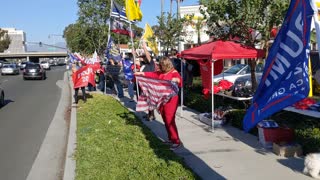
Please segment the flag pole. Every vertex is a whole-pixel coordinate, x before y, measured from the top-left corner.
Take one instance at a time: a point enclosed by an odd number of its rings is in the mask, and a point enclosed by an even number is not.
[[[184,100],[183,102],[184,96],[184,80],[185,82],[184,77],[184,72],[185,74],[184,69],[184,63],[182,59],[180,59],[181,76],[183,77],[181,77],[182,81],[181,92],[181,97],[180,95],[181,99],[180,98],[181,102],[180,116],[183,117],[183,104]]]
[[[110,40],[111,33],[110,35],[111,31],[111,16],[113,8],[113,0],[110,1],[110,7],[109,20],[108,35],[107,47],[108,49],[108,45]],[[104,87],[104,93],[105,95],[107,91],[106,88],[106,83],[107,77],[106,79],[106,74],[103,76],[105,76]],[[106,58],[107,60],[107,57]]]
[[[132,48],[132,51],[135,50],[134,45],[133,36],[131,22],[128,18],[129,22],[130,35],[129,33],[130,37],[132,46],[131,50]],[[133,57],[134,69],[136,73],[136,63],[135,59],[136,61],[135,53],[132,52]],[[138,85],[139,87],[137,78],[135,78],[136,82],[137,92],[138,97],[137,98],[138,100],[139,94],[140,96]],[[128,7],[128,11],[130,15],[130,10]],[[128,0],[125,0],[127,1],[126,2],[125,1],[126,5]]]

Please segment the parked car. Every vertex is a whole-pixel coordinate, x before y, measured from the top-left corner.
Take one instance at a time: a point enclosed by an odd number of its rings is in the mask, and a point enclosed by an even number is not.
[[[20,72],[19,68],[17,64],[3,64],[1,71],[1,75],[6,75],[11,74],[16,75],[20,74]]]
[[[48,61],[42,61],[40,64],[42,68],[44,68],[46,70],[50,70],[51,68],[51,67]]]
[[[0,86],[0,107],[4,106],[5,102],[5,96],[4,91]]]
[[[25,68],[23,72],[23,78],[24,80],[29,79],[40,79],[44,80],[46,77],[46,71],[39,65],[41,64],[35,63],[28,63]]]
[[[234,83],[236,79],[243,76],[249,75],[251,74],[251,70],[249,65],[245,64],[237,64],[233,66],[226,70],[222,73],[218,75],[214,76],[214,82],[218,82],[223,79],[227,80],[230,82]],[[264,68],[263,65],[264,64],[257,64],[256,67],[256,73],[262,73]]]
[[[6,60],[0,60],[0,68],[2,68],[3,64],[8,63]]]
[[[28,62],[21,62],[20,66],[20,70],[23,70]]]
[[[232,96],[239,97],[250,97],[254,95],[255,91],[256,90],[252,90],[252,83],[251,74],[248,74],[237,78],[234,83],[232,87],[231,88],[232,92]],[[256,73],[257,86],[258,85],[259,85],[262,75],[262,73]]]

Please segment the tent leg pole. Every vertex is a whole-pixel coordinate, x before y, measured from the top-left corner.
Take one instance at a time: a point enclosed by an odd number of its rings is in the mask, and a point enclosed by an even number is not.
[[[181,71],[182,86],[181,87],[181,97],[180,95],[181,100],[181,104],[180,115],[182,119],[183,115],[183,102],[184,102],[183,100],[184,96],[183,91],[184,93],[184,77],[183,79],[184,75],[183,63],[182,59],[180,59]]]
[[[211,67],[212,65],[211,70],[211,86],[212,102],[212,107],[211,111],[212,109],[212,113],[211,115],[212,117],[211,124],[212,122],[211,127],[211,131],[214,132],[214,62],[212,59]]]

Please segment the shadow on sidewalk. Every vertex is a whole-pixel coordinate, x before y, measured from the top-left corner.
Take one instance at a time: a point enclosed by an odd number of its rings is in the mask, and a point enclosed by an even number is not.
[[[304,165],[304,159],[300,158],[292,157],[285,159],[278,159],[278,162],[284,166],[290,168],[292,171],[301,173],[302,171],[303,173]]]

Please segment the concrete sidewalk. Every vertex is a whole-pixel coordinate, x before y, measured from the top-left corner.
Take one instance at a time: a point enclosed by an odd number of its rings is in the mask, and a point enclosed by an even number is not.
[[[176,117],[176,121],[180,137],[185,147],[176,150],[175,153],[184,158],[188,166],[203,179],[209,179],[213,180],[224,179],[242,179],[251,180],[263,179],[267,180],[274,179],[288,179],[292,180],[313,179],[306,175],[302,174],[304,159],[295,157],[289,158],[281,157],[276,155],[270,150],[266,150],[260,144],[256,136],[246,133],[236,128],[227,125],[220,128],[216,128],[212,133],[211,126],[198,121],[198,112],[188,108],[184,108],[182,115],[183,117],[180,116],[181,112],[179,106]],[[144,124],[148,127],[161,139],[167,140],[167,136],[165,128],[160,115],[156,113],[156,120],[151,122],[142,120]],[[139,112],[135,112],[135,102],[131,102],[126,91],[125,93],[126,97],[121,99],[121,103],[137,115],[141,120],[144,113]]]

